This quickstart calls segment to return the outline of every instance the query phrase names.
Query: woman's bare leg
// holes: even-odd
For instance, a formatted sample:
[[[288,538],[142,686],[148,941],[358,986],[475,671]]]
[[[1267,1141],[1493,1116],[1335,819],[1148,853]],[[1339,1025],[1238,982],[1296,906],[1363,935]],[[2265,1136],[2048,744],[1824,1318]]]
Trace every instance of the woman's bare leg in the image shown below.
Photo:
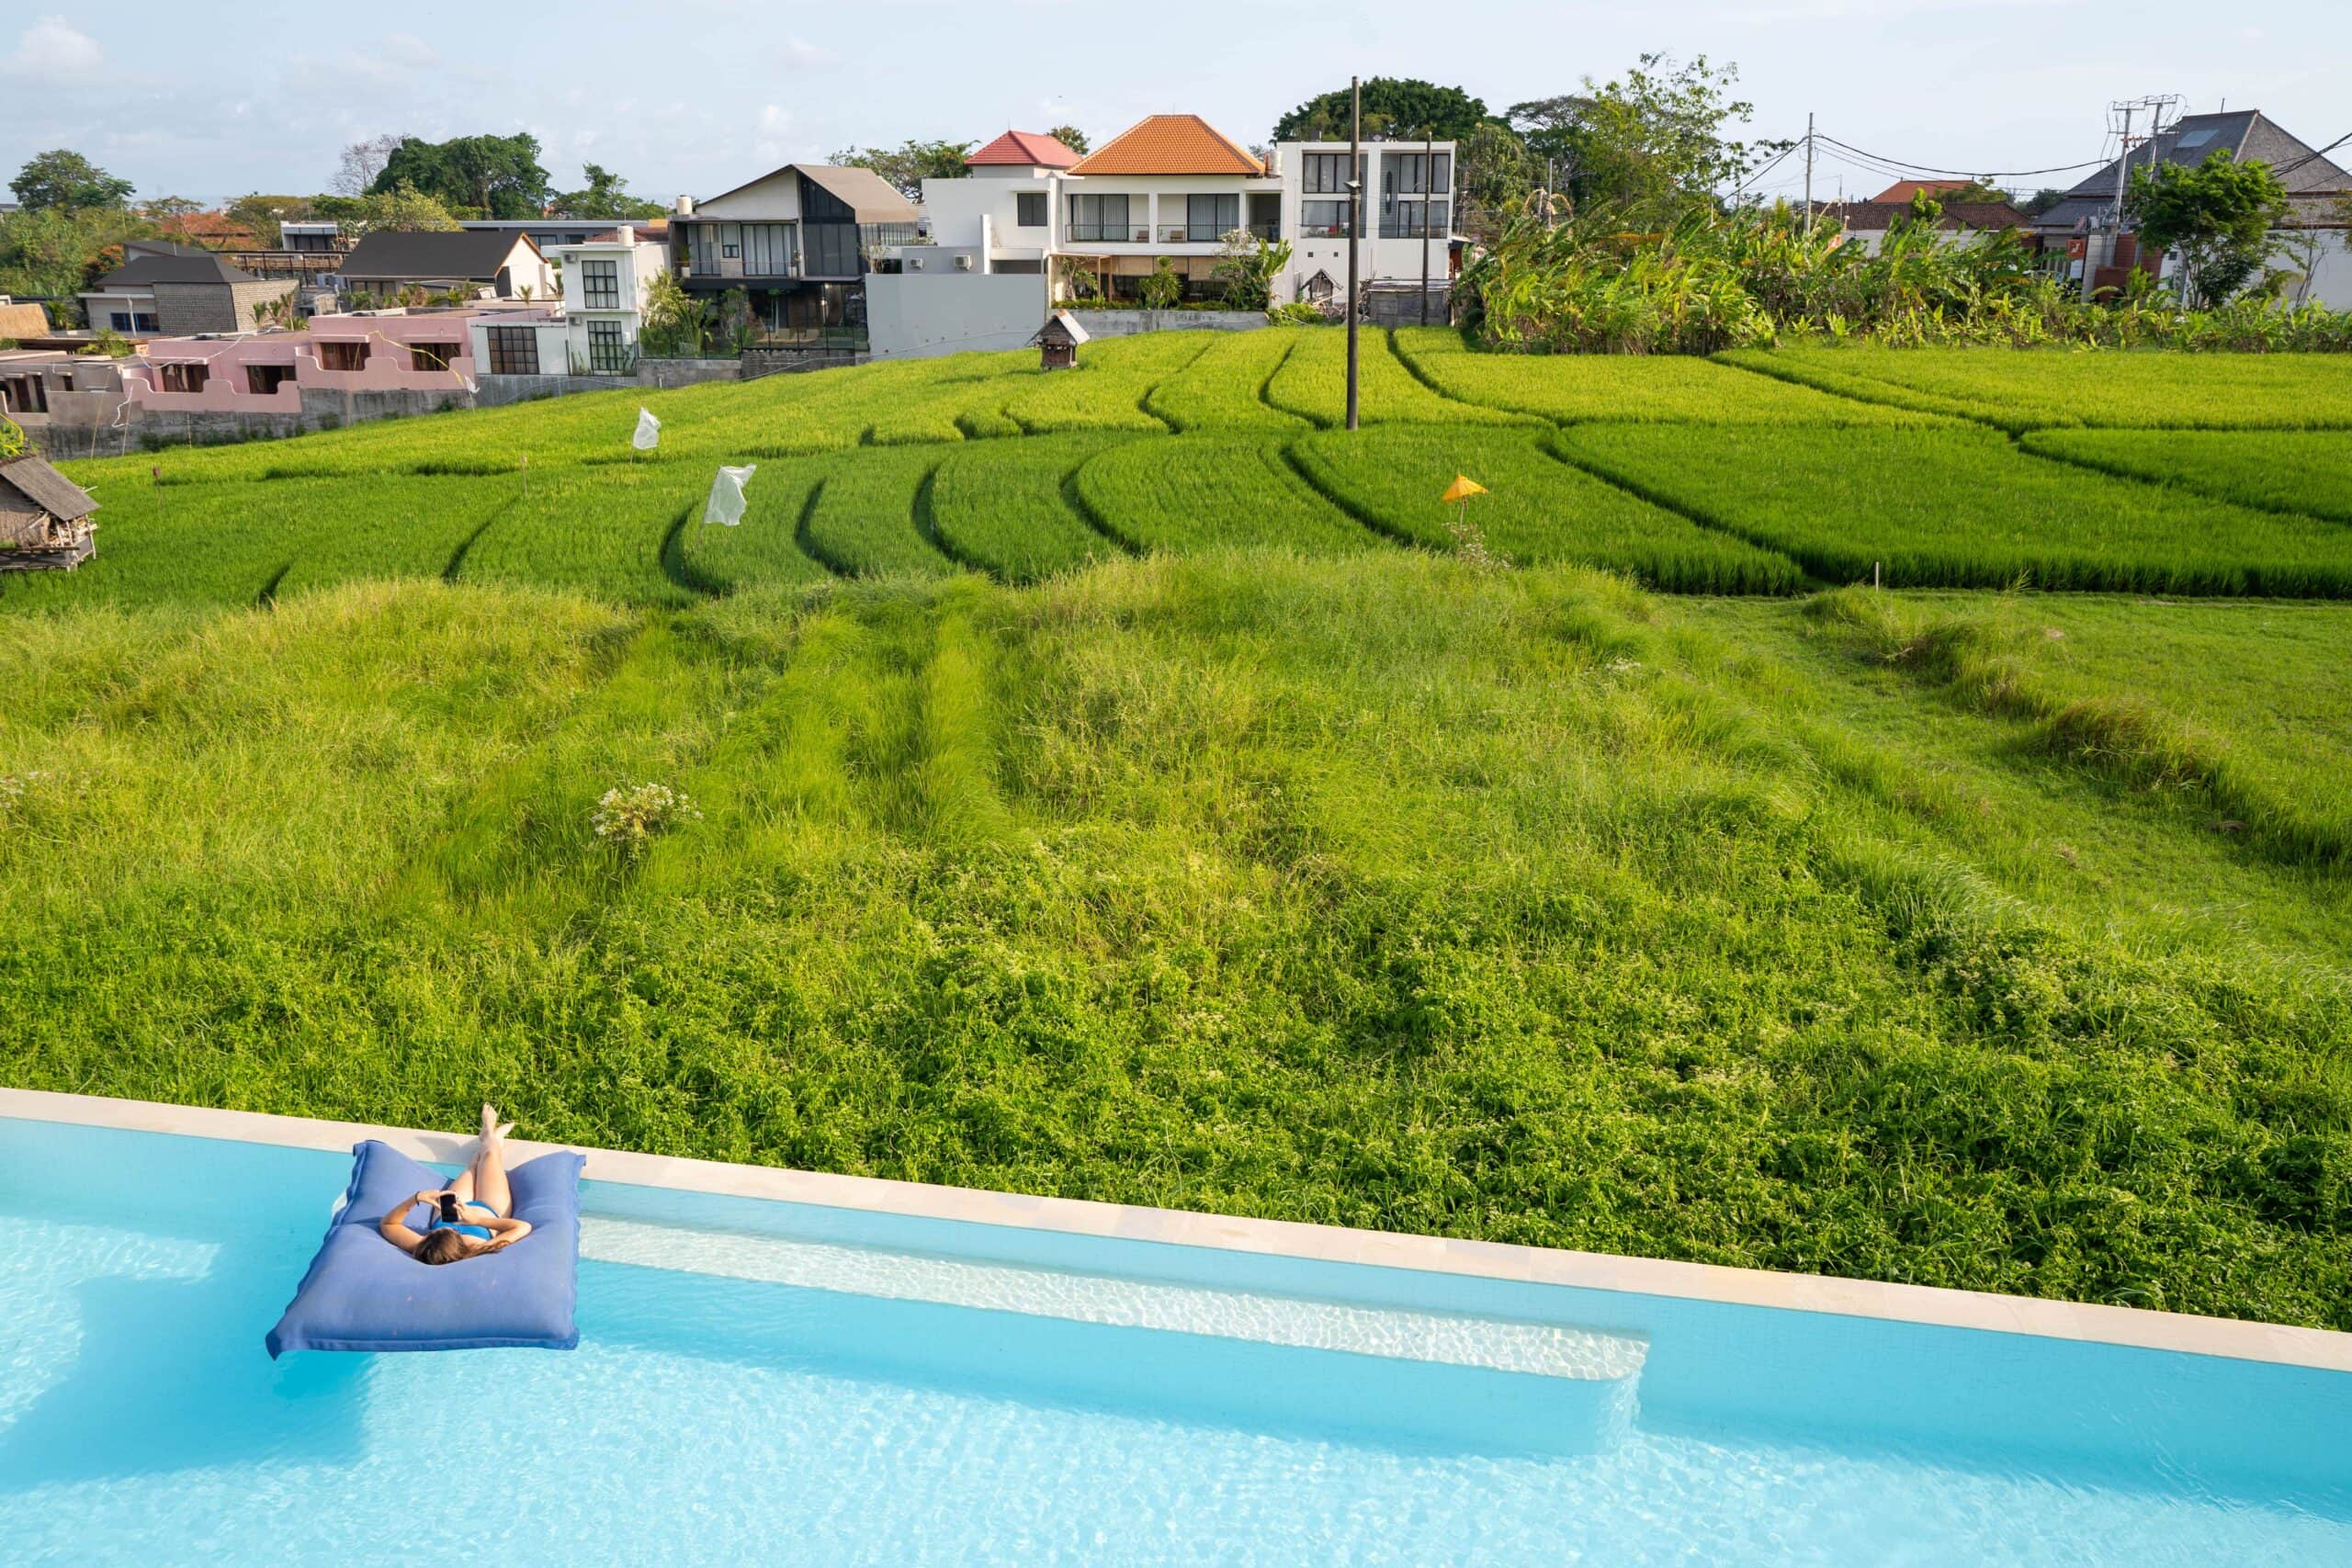
[[[513,1201],[503,1157],[503,1129],[499,1124],[494,1109],[486,1103],[482,1108],[481,1145],[468,1177],[471,1180],[473,1199],[488,1206],[500,1217],[512,1217]],[[461,1200],[469,1195],[460,1192]]]

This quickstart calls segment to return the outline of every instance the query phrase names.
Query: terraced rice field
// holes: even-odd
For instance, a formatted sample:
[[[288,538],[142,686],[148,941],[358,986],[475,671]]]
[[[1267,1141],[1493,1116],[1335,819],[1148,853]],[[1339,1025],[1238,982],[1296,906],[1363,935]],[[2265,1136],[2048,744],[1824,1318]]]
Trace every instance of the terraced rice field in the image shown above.
[[[2336,355],[2201,354],[2190,357],[2156,352],[2081,352],[1969,348],[1921,352],[1871,345],[1734,351],[1719,356],[1725,363],[1873,402],[1988,423],[2008,430],[2078,426],[2151,429],[2352,430],[2352,379]]]
[[[1804,574],[1790,558],[1723,532],[1705,529],[1562,462],[1544,450],[1535,433],[1497,430],[1471,433],[1409,426],[1384,426],[1373,431],[1328,433],[1302,440],[1292,448],[1304,474],[1367,525],[1415,545],[1446,551],[1457,544],[1449,524],[1475,525],[1491,550],[1519,564],[1568,562],[1618,569],[1653,584],[1679,591],[1741,593],[1792,591],[1804,583]],[[1441,499],[1456,473],[1475,478],[1487,491],[1457,507]]]
[[[1562,432],[1558,448],[1577,465],[1716,529],[1786,554],[1827,582],[1987,588],[2027,582],[2041,589],[2335,597],[2352,595],[2352,532],[2341,525],[2260,511],[2099,474],[2015,451],[1996,434],[1978,429],[1852,432],[1584,425]]]
[[[631,603],[673,604],[768,584],[977,570],[1021,583],[1129,551],[1185,552],[1272,544],[1309,552],[1457,548],[1438,495],[1456,472],[1488,487],[1467,514],[1505,560],[1601,565],[1673,592],[1777,592],[1863,579],[1921,585],[2331,597],[2347,592],[2352,457],[2328,424],[2352,407],[2339,364],[2288,357],[1804,348],[1697,359],[1488,355],[1447,329],[1363,333],[1363,433],[1342,432],[1345,333],[1327,327],[1139,334],[1087,344],[1075,372],[1042,373],[1032,354],[974,354],[662,392],[628,390],[400,421],[253,446],[170,450],[74,465],[105,501],[99,560],[68,584],[14,584],[10,604],[186,598],[229,604],[368,575],[460,577],[583,588]],[[720,461],[763,464],[741,530],[684,525]],[[660,447],[641,455],[628,445],[640,406],[663,421]]]
[[[2025,433],[2019,444],[2026,451],[2119,475],[2177,487],[2208,497],[2260,508],[2352,523],[2352,434],[2312,431],[2286,432],[2048,430]]]
[[[1077,498],[1096,526],[1132,549],[1184,552],[1223,547],[1271,547],[1318,554],[1374,548],[1380,540],[1304,481],[1284,457],[1283,443],[1262,436],[1236,435],[1122,444],[1087,460],[1074,476]]]

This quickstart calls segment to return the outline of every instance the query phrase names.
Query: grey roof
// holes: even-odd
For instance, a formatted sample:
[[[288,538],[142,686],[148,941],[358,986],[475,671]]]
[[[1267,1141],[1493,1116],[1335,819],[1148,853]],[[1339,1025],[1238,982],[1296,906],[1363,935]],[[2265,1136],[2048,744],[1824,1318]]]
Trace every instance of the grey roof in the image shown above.
[[[2136,170],[2155,162],[2195,166],[2219,151],[2228,151],[2238,163],[2259,159],[2269,164],[2290,193],[2321,193],[2352,188],[2352,175],[2326,158],[2314,155],[2314,149],[2267,119],[2258,109],[2185,117],[2150,141],[2130,151],[2129,166]],[[2068,197],[2106,197],[2110,203],[2118,186],[2118,161],[2111,160],[2099,171],[2073,186]]]
[[[1064,335],[1067,342],[1073,345],[1091,341],[1091,335],[1070,311],[1064,310],[1054,312],[1028,342],[1034,344],[1045,340],[1048,333],[1058,329]]]
[[[130,254],[124,265],[98,280],[97,289],[169,283],[214,283],[228,284],[261,281],[256,276],[228,263],[214,252],[176,246],[165,251],[142,247],[141,253]]]
[[[0,481],[10,485],[42,510],[61,520],[71,520],[86,515],[97,509],[97,503],[88,493],[66,479],[40,457],[28,455],[0,464]]]
[[[364,236],[337,269],[346,278],[390,279],[458,279],[487,282],[493,280],[518,243],[537,249],[528,236],[503,231],[376,231]]]
[[[793,173],[808,178],[850,207],[858,224],[913,223],[921,217],[917,208],[896,187],[869,170],[861,167],[795,164],[786,165],[702,201],[716,202],[782,175]]]

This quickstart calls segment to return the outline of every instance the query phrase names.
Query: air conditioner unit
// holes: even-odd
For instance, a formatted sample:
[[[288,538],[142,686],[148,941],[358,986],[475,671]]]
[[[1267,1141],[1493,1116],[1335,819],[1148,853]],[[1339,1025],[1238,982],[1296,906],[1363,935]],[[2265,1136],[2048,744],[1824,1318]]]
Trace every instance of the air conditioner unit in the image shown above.
[[[974,261],[972,256],[967,254],[959,254],[955,258],[955,264],[957,270],[967,272],[973,270]]]
[[[910,270],[922,271],[924,264],[922,258],[908,258],[906,265]]]

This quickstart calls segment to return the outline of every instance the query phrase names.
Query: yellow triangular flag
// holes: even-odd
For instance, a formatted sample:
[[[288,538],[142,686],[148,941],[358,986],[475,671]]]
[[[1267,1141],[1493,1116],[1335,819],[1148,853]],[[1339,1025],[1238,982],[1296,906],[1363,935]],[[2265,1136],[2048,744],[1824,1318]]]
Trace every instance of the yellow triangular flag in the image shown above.
[[[1464,501],[1471,495],[1487,493],[1486,488],[1464,475],[1458,475],[1442,495],[1442,501],[1448,503],[1453,503]]]

